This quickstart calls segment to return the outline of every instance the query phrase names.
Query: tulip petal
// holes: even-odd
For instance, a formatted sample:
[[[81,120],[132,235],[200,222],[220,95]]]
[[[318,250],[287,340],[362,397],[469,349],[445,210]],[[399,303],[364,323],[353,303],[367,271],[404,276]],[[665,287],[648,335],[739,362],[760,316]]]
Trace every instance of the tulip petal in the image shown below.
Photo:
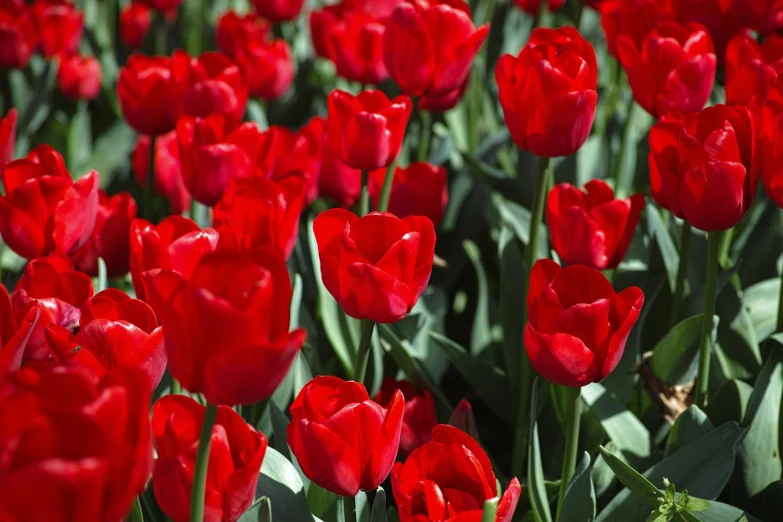
[[[718,162],[707,162],[699,168],[694,168],[688,171],[679,187],[679,198],[685,219],[694,227],[704,231],[726,230],[737,224],[744,214],[744,189],[747,173],[744,166],[740,163]]]
[[[529,322],[525,328],[524,339],[525,347],[532,365],[545,379],[564,386],[575,387],[583,386],[594,381],[598,373],[598,369],[593,352],[578,338],[565,334],[540,334]]]
[[[82,246],[89,240],[94,228],[98,210],[98,196],[99,176],[97,172],[92,171],[75,183],[65,194],[55,211],[53,237],[58,252],[69,255]]]
[[[354,496],[359,492],[361,475],[361,464],[355,448],[351,447],[336,434],[323,425],[305,420],[299,420],[298,425],[290,432],[294,435],[289,442],[305,475],[312,481],[336,494],[346,496]]]

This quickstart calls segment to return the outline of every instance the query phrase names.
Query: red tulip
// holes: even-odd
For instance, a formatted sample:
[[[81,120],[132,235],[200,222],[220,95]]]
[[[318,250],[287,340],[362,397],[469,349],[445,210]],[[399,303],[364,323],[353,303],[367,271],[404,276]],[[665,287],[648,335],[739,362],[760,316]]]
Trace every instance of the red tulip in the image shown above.
[[[77,10],[74,5],[64,1],[54,0],[37,0],[32,8],[39,36],[39,47],[41,52],[45,57],[50,58],[56,55],[70,55],[76,53],[82,36],[83,28],[83,13]]]
[[[157,137],[155,144],[155,153],[154,182],[155,192],[166,198],[169,202],[169,213],[178,215],[189,209],[191,205],[191,198],[190,194],[185,186],[181,169],[178,138],[176,132],[170,132]],[[141,187],[146,188],[148,181],[150,136],[140,135],[137,140],[131,156],[131,165],[137,182]]]
[[[534,15],[538,14],[541,9],[542,0],[514,0],[515,5],[529,14]],[[547,8],[548,11],[553,12],[562,8],[565,4],[565,0],[546,0]]]
[[[674,111],[692,112],[701,110],[709,99],[713,87],[717,62],[710,36],[703,27],[695,24],[681,25],[674,22],[661,22],[644,40],[640,50],[636,48],[633,39],[625,34],[618,37],[618,50],[619,58],[625,69],[636,101],[648,112],[654,116],[660,116]]]
[[[400,218],[418,215],[427,217],[436,227],[440,222],[448,202],[447,174],[444,168],[425,162],[416,162],[405,168],[396,167],[390,196],[388,211]],[[370,196],[374,206],[378,205],[381,190],[387,173],[387,169],[379,169],[371,173],[368,180]]]
[[[680,121],[673,118],[661,121],[653,126],[649,135],[649,159],[651,192],[657,203],[696,228],[706,231],[726,230],[736,225],[752,204],[758,179],[758,162],[754,160],[755,134],[752,115],[746,107],[717,105],[686,116]]]
[[[136,496],[144,490],[153,465],[149,409],[150,392],[144,375],[131,369],[113,370],[98,381],[79,369],[53,367],[39,369],[23,368],[0,383],[0,452],[4,457],[0,462],[0,519],[12,521],[118,522],[126,517]]]
[[[527,301],[529,319],[525,327],[524,342],[527,353],[533,367],[546,379],[562,386],[579,387],[605,379],[615,368],[621,359],[629,333],[638,318],[644,299],[641,289],[632,286],[616,294],[611,284],[599,271],[580,265],[573,265],[563,269],[552,260],[542,259],[535,263],[531,272]]]
[[[426,288],[431,273],[434,256],[435,234],[432,222],[427,217],[413,216],[401,219],[389,213],[373,212],[361,218],[344,209],[331,209],[316,216],[313,226],[318,248],[324,285],[349,316],[359,319],[368,319],[382,323],[391,323],[402,319],[413,307]]]
[[[26,68],[35,49],[38,41],[38,36],[31,10],[19,9],[19,10],[4,6],[0,8],[0,69],[21,68]]]
[[[62,365],[83,368],[99,379],[109,370],[116,367],[130,367],[142,370],[146,374],[151,392],[158,386],[166,368],[166,355],[162,329],[158,324],[152,309],[143,301],[132,299],[118,289],[108,289],[89,299],[86,304],[90,313],[82,315],[79,332],[75,335],[59,325],[51,324],[46,328],[46,339],[57,363]]]
[[[254,178],[233,180],[214,210],[213,217],[214,227],[225,226],[233,230],[242,248],[251,249],[255,247],[268,246],[276,248],[287,258],[291,255],[297,240],[299,229],[299,218],[304,204],[305,190],[304,182],[298,178],[289,177],[277,183],[268,179]]]
[[[396,463],[392,472],[392,491],[398,507],[400,522],[440,521],[451,522],[481,522],[484,502],[498,496],[498,486],[491,462],[479,443],[459,429],[446,425],[438,425],[432,431],[432,440],[412,453],[404,463]],[[499,522],[510,522],[515,511],[521,490],[518,480],[514,477],[500,499],[495,520]]]
[[[262,17],[276,23],[296,18],[300,13],[304,4],[304,0],[251,0],[256,11]]]
[[[184,0],[132,0],[138,2],[147,6],[159,12],[163,12],[179,8],[180,5],[182,4]]]
[[[217,52],[207,52],[197,57],[192,57],[184,51],[176,50],[172,58],[172,73],[175,96],[179,98],[177,102],[181,105],[181,114],[200,117],[205,117],[214,113],[219,113],[225,116],[230,127],[235,127],[242,121],[248,96],[248,87],[238,66],[224,54]]]
[[[218,48],[231,58],[235,59],[246,51],[247,43],[265,41],[269,35],[269,24],[255,13],[249,13],[241,17],[235,11],[228,11],[218,19],[215,30],[215,40]]]
[[[83,57],[76,55],[62,58],[57,74],[58,87],[63,94],[67,97],[74,100],[91,100],[95,98],[100,94],[102,74],[100,62],[93,57]]]
[[[394,161],[399,153],[407,124],[412,108],[412,101],[406,96],[399,96],[390,101],[381,91],[364,91],[356,96],[336,89],[329,96],[327,101],[329,114],[327,126],[329,145],[340,160],[351,167],[367,171],[386,167]]]
[[[75,271],[74,267],[69,258],[56,253],[28,262],[22,276],[11,296],[11,300],[17,321],[21,321],[34,308],[40,308],[40,318],[30,336],[24,356],[24,362],[48,360],[51,356],[44,334],[45,328],[52,323],[74,332],[79,326],[82,303],[93,295],[93,287],[91,279],[84,273]]]
[[[450,109],[457,103],[467,82],[473,60],[489,32],[489,22],[477,29],[473,25],[469,5],[461,1],[449,1],[434,0],[427,2],[402,2],[394,11],[387,26],[384,38],[384,59],[390,74],[407,95],[422,97],[420,103],[425,108],[431,107],[433,100],[449,99],[451,105],[437,108],[443,110]]]
[[[143,272],[159,268],[177,271],[186,277],[190,277],[202,256],[218,249],[221,238],[219,232],[209,227],[202,231],[197,224],[189,219],[178,216],[169,216],[156,226],[143,219],[135,219],[130,225],[130,269],[135,292],[138,299],[145,300],[145,293],[141,278]]]
[[[226,406],[219,406],[211,436],[211,443],[205,491],[205,520],[214,521],[236,522],[254,500],[256,486],[267,445],[266,437],[246,423],[241,416]],[[158,457],[153,474],[153,486],[156,499],[163,512],[175,522],[188,522],[190,515],[190,499],[200,430],[205,414],[205,408],[192,399],[182,395],[167,395],[158,400],[153,407],[152,422]]]
[[[348,80],[366,84],[379,84],[386,80],[389,76],[384,60],[384,38],[385,26],[373,16],[360,11],[352,11],[346,13],[340,21],[329,28],[327,36],[327,55],[334,64],[338,75]]]
[[[279,182],[292,177],[300,179],[304,182],[306,190],[305,204],[309,204],[316,199],[318,192],[318,181],[321,165],[321,150],[323,145],[322,128],[308,124],[298,132],[279,126],[272,126],[264,133],[271,145],[269,153],[260,155],[260,164],[258,168],[257,175],[270,178]]]
[[[769,38],[761,45],[753,38],[746,34],[741,34],[732,39],[727,45],[725,74],[726,80],[726,99],[728,104],[735,105],[746,105],[750,103],[753,96],[758,96],[761,102],[767,98],[771,89],[776,85],[779,75],[783,73],[783,38],[773,36]]]
[[[462,399],[455,408],[449,420],[448,424],[463,431],[469,435],[474,439],[478,440],[478,431],[472,407],[469,401]]]
[[[768,91],[768,98],[762,105],[758,96],[752,102],[753,113],[756,120],[757,140],[757,147],[761,178],[767,194],[777,205],[783,208],[783,93],[778,89],[772,89]]]
[[[552,247],[566,264],[580,264],[598,270],[613,269],[617,267],[626,254],[642,211],[644,207],[644,196],[637,194],[622,200],[615,198],[612,188],[604,181],[595,179],[587,183],[584,192],[567,183],[558,184],[550,192],[547,200],[546,215]]]
[[[10,108],[4,119],[0,119],[0,179],[2,179],[5,165],[13,159],[15,143],[17,119],[18,115],[16,108]]]
[[[283,256],[276,249],[266,248],[243,253],[227,250],[208,254],[202,257],[188,277],[171,269],[153,270],[142,274],[147,296],[163,327],[171,374],[188,390],[195,393],[203,393],[208,402],[215,404],[251,404],[269,397],[286,375],[306,337],[303,328],[289,333],[289,311],[292,294],[288,271]]]
[[[143,45],[152,23],[152,14],[149,7],[137,1],[133,1],[125,6],[120,12],[119,23],[119,28],[120,38],[125,45],[132,49],[140,49]]]
[[[92,235],[86,244],[71,255],[78,270],[82,271],[93,277],[98,276],[98,258],[102,258],[106,265],[108,277],[121,277],[128,273],[130,260],[129,237],[130,224],[136,218],[137,204],[129,192],[123,192],[110,197],[104,192],[100,190],[98,212],[95,227]]]
[[[33,331],[39,320],[41,313],[41,308],[37,306],[30,307],[22,316],[17,319],[6,287],[0,282],[0,382],[9,373],[20,368],[29,341]]]
[[[373,399],[377,403],[384,408],[389,408],[397,395],[398,391],[402,393],[405,401],[404,413],[400,438],[399,454],[403,458],[430,440],[431,431],[437,423],[434,401],[427,389],[418,390],[410,383],[406,381],[398,381],[388,378],[384,378],[380,390]]]
[[[597,7],[600,11],[601,23],[610,54],[614,57],[618,57],[618,39],[622,34],[631,38],[636,49],[641,48],[646,37],[656,26],[659,22],[673,19],[671,0],[603,0]]]
[[[697,23],[706,27],[712,38],[715,47],[719,65],[722,65],[726,50],[727,44],[732,37],[746,30],[738,18],[730,13],[732,0],[668,0],[671,4],[674,18],[682,24]]]
[[[506,122],[512,137],[518,146],[539,156],[554,157],[570,155],[578,150],[589,135],[595,114],[597,98],[597,65],[595,53],[591,45],[573,27],[563,27],[559,29],[538,28],[533,31],[529,42],[516,58],[510,55],[501,56],[496,68],[500,102],[503,108]]]
[[[353,205],[359,197],[361,188],[361,171],[345,165],[332,150],[328,143],[328,135],[326,131],[326,119],[316,116],[311,119],[308,125],[313,135],[322,137],[319,147],[321,151],[321,164],[318,182],[318,195],[335,200],[340,205],[346,207]]]
[[[311,12],[309,21],[311,38],[315,52],[317,56],[331,60],[331,39],[330,32],[332,28],[341,23],[342,18],[349,10],[345,2],[336,4],[330,4],[322,6],[320,10],[315,10]]]
[[[156,135],[167,133],[174,129],[179,110],[179,101],[172,86],[172,59],[168,57],[149,57],[139,54],[134,54],[127,61],[125,67],[121,68],[117,86],[117,92],[123,115],[128,124],[141,134]]]
[[[5,167],[2,181],[6,196],[0,196],[0,233],[9,247],[20,256],[31,259],[56,251],[65,254],[73,253],[88,241],[94,229],[98,208],[98,173],[93,171],[74,182],[65,168],[63,160],[59,153],[47,145],[40,145],[31,151],[26,158],[10,162]]]
[[[730,16],[737,17],[741,24],[752,29],[762,35],[766,36],[770,36],[780,31],[783,27],[783,0],[733,0],[731,12]]]
[[[271,135],[259,131],[255,123],[247,122],[236,128],[232,127],[226,116],[219,114],[213,114],[203,119],[195,117],[182,117],[177,124],[177,135],[179,143],[182,173],[185,185],[195,200],[209,206],[214,206],[220,199],[233,178],[246,178],[253,174],[257,167],[259,157],[265,157],[272,146]]]
[[[359,490],[373,491],[388,477],[397,455],[403,421],[405,401],[401,392],[396,390],[387,409],[370,400],[364,385],[353,381],[345,381],[335,376],[317,376],[304,386],[290,407],[292,419],[287,428],[287,440],[303,472],[313,482],[336,495],[355,496]]]

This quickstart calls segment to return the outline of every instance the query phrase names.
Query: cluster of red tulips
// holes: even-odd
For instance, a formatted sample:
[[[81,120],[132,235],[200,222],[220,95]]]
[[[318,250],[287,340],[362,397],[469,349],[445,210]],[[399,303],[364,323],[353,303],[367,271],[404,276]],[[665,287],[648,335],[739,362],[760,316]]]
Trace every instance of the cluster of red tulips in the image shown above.
[[[120,68],[114,93],[124,120],[139,135],[129,160],[139,191],[108,194],[98,172],[69,172],[60,150],[40,143],[18,158],[14,153],[18,111],[12,107],[0,125],[0,235],[7,248],[28,261],[14,287],[0,286],[0,521],[144,521],[140,498],[150,482],[158,506],[172,521],[238,521],[253,503],[268,442],[250,408],[265,408],[307,343],[307,332],[292,315],[291,255],[307,233],[307,209],[320,209],[311,224],[322,284],[347,316],[361,322],[353,367],[304,382],[290,406],[285,438],[305,478],[340,498],[351,521],[359,491],[373,492],[388,479],[401,522],[511,522],[519,502],[521,464],[528,454],[527,426],[535,375],[567,388],[565,444],[560,491],[561,502],[574,471],[579,430],[580,388],[608,377],[619,363],[646,296],[636,285],[617,292],[608,276],[625,259],[645,205],[645,196],[595,178],[583,187],[553,182],[553,159],[577,153],[591,134],[599,100],[596,50],[578,31],[583,4],[577,0],[575,26],[535,27],[517,55],[501,55],[493,71],[509,136],[519,149],[540,157],[524,263],[526,304],[518,313],[524,327],[511,480],[503,491],[463,403],[448,424],[439,424],[433,397],[426,388],[387,376],[372,399],[365,384],[376,325],[400,322],[415,308],[437,267],[438,230],[449,202],[449,171],[429,160],[430,120],[454,108],[483,82],[470,71],[490,33],[490,23],[477,24],[464,0],[345,0],[310,11],[309,25],[315,56],[332,64],[344,88],[329,91],[324,110],[296,129],[244,120],[249,98],[273,103],[294,91],[296,58],[283,30],[302,14],[304,0],[253,0],[250,11],[221,13],[214,28],[215,51],[152,56],[132,53]],[[759,177],[770,199],[783,207],[783,39],[783,1],[596,0],[585,4],[599,12],[609,52],[625,71],[634,100],[657,121],[649,131],[649,187],[654,203],[691,227],[708,233],[707,279],[694,404],[706,403],[721,232],[737,225],[753,203]],[[34,52],[57,64],[57,86],[66,98],[91,101],[102,93],[99,59],[79,54],[85,14],[67,0],[0,1],[0,69],[26,69]],[[132,0],[118,13],[119,35],[127,49],[141,49],[155,30],[172,29],[182,0]],[[561,9],[565,1],[514,0],[540,24],[542,11]],[[540,226],[544,218],[556,260],[540,258]],[[710,104],[718,70],[724,75],[726,104]],[[406,139],[420,161],[396,165]],[[94,291],[98,275],[132,284]],[[421,135],[406,130],[416,122]]]

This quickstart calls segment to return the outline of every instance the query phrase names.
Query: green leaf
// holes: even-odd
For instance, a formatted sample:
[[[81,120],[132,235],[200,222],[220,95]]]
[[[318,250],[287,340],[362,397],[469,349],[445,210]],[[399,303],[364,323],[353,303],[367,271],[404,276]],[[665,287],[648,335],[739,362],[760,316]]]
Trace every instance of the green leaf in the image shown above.
[[[670,290],[673,294],[676,284],[676,280],[679,262],[679,255],[674,243],[661,217],[660,210],[653,204],[651,203],[646,206],[646,210],[645,214],[647,222],[647,228],[650,234],[656,242],[662,256],[668,279]]]
[[[108,283],[107,270],[105,262],[103,258],[99,257],[98,260],[98,274],[95,286],[95,292],[96,294],[104,290],[105,290],[109,287]]]
[[[324,518],[330,510],[337,502],[337,495],[321,487],[314,483],[311,483],[307,491],[307,503],[310,510],[315,516]]]
[[[290,460],[290,451],[287,442],[287,427],[289,423],[288,417],[280,409],[274,401],[269,401],[270,414],[273,431],[271,443],[273,448],[286,458]]]
[[[656,507],[659,503],[658,499],[662,497],[664,493],[638,472],[625,462],[602,446],[599,446],[599,450],[606,462],[616,475],[619,480],[632,492],[645,502]]]
[[[557,515],[557,522],[592,522],[596,514],[596,497],[590,473],[590,465],[591,461],[589,453],[585,452],[570,481],[566,490],[564,499],[560,509]]]
[[[668,456],[674,453],[686,445],[713,429],[713,426],[706,414],[696,406],[692,405],[684,412],[679,416],[672,427],[667,440],[664,456]]]
[[[780,278],[776,277],[755,284],[743,290],[743,296],[742,300],[745,306],[757,337],[759,341],[763,340],[775,333],[777,320],[778,303],[780,288]]]
[[[302,480],[295,467],[282,455],[273,448],[268,447],[265,454],[256,490],[256,497],[269,497],[275,514],[275,522],[304,522],[314,520],[308,507]],[[260,502],[253,505],[240,517],[239,522],[254,522],[258,520],[261,507]]]
[[[83,167],[84,172],[95,170],[100,174],[100,186],[105,190],[111,185],[115,173],[127,165],[129,156],[134,144],[136,134],[125,122],[119,121],[113,125],[96,139],[92,151],[92,155]]]
[[[666,512],[662,512],[657,509],[652,511],[646,521],[647,522],[669,522],[673,518],[674,514],[668,511]]]
[[[732,421],[739,423],[745,418],[746,411],[753,391],[752,387],[743,381],[739,380],[730,380],[722,386],[710,400],[705,409],[705,411],[714,425],[719,426],[727,422]]]
[[[698,314],[683,320],[676,325],[656,344],[649,361],[650,366],[656,376],[669,385],[681,384],[686,381],[692,379],[695,369],[695,361],[698,347],[696,342],[700,335],[701,328],[702,314]]]
[[[272,508],[270,499],[267,497],[262,497],[259,501],[259,505],[258,522],[272,522]]]
[[[710,508],[713,503],[709,501],[695,497],[689,496],[685,507],[689,511],[694,512],[698,512],[706,510]]]
[[[247,105],[247,114],[250,120],[256,124],[261,131],[266,130],[269,126],[266,114],[264,109],[258,101],[254,99],[249,99]]]
[[[471,342],[470,353],[475,356],[479,355],[484,349],[492,343],[492,336],[489,313],[489,300],[486,274],[481,261],[481,254],[475,243],[466,239],[463,243],[463,247],[468,257],[476,272],[477,279],[478,293],[476,300],[476,309],[471,332]]]
[[[92,154],[92,142],[91,119],[87,104],[84,100],[77,103],[77,109],[70,121],[68,129],[67,148],[66,155],[68,168],[72,175],[80,175],[82,166],[88,161]]]
[[[530,223],[531,215],[529,210],[511,201],[505,199],[497,193],[493,193],[493,203],[499,212],[502,219],[515,233],[525,246],[529,242]],[[539,236],[539,249],[538,258],[548,257],[549,250],[548,239],[548,229],[542,223]]]
[[[600,383],[592,383],[582,388],[582,397],[588,407],[598,418],[604,431],[607,435],[623,453],[633,455],[639,458],[644,458],[650,455],[650,436],[646,427],[634,414],[629,411],[611,394]]]
[[[376,495],[374,500],[370,517],[370,522],[387,522],[386,499],[386,494],[382,487],[378,487],[376,491]]]
[[[524,349],[522,340],[524,324],[520,319],[520,311],[525,304],[525,277],[523,255],[519,244],[511,229],[506,224],[501,230],[499,242],[500,286],[499,308],[503,334],[503,349],[507,374],[513,389],[519,381],[521,359]],[[516,400],[517,395],[515,392],[512,397]]]
[[[511,395],[511,389],[504,373],[499,369],[488,362],[471,356],[461,347],[446,337],[431,331],[430,335],[446,356],[469,383],[483,401],[501,418],[509,423],[513,422],[513,416],[508,406]]]
[[[536,419],[537,407],[538,385],[537,377],[533,384],[533,388],[530,411],[531,412],[530,429],[530,442],[528,452],[528,489],[531,506],[536,522],[552,522],[552,518],[549,505],[549,499],[547,495],[545,486],[538,433],[538,428]]]
[[[701,519],[691,513],[687,512],[682,512],[678,514],[681,519],[687,522],[703,522]]]
[[[698,516],[701,522],[743,522],[761,522],[760,520],[746,513],[741,509],[730,505],[718,502],[713,502],[710,508],[704,511],[700,511]]]

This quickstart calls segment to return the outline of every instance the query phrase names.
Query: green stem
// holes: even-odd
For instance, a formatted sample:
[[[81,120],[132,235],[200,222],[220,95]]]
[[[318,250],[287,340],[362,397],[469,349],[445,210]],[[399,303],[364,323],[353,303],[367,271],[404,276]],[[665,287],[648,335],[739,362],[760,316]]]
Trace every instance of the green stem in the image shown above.
[[[430,111],[419,111],[421,129],[420,136],[419,145],[417,153],[417,160],[421,162],[427,161],[429,156],[429,150],[432,132],[432,117]]]
[[[732,228],[722,232],[721,237],[719,260],[720,266],[725,270],[729,269],[731,262],[730,251],[735,231],[736,229]]]
[[[370,203],[368,187],[368,177],[369,173],[366,171],[361,171],[361,188],[358,211],[358,216],[361,217],[369,213],[370,209]]]
[[[144,518],[139,496],[137,496],[134,500],[129,518],[129,522],[144,522]]]
[[[377,211],[380,212],[384,212],[388,210],[394,178],[396,171],[396,162],[393,162],[387,169],[379,200]]]
[[[566,387],[566,391],[565,438],[565,444],[557,508],[558,515],[560,514],[567,487],[575,470],[576,466],[580,424],[581,408],[581,388]]]
[[[179,381],[173,377],[171,377],[170,394],[174,395],[175,394],[181,394],[181,386]]]
[[[192,486],[191,499],[190,522],[203,522],[204,518],[205,496],[205,489],[211,442],[211,436],[217,412],[217,406],[213,404],[208,403],[206,409],[202,425],[197,452]]]
[[[779,298],[778,312],[777,321],[777,325],[776,332],[783,332],[783,270],[781,273],[781,280]]]
[[[356,522],[357,518],[355,497],[351,496],[347,496],[343,497],[338,497],[338,521],[340,514],[343,518],[342,522]],[[342,510],[340,505],[339,504],[342,504]]]
[[[155,27],[155,53],[159,56],[168,56],[168,37],[167,30],[168,32],[167,22],[164,13],[160,12],[156,14]]]
[[[150,141],[148,163],[148,169],[146,187],[146,192],[144,198],[144,206],[145,216],[150,222],[154,223],[156,222],[154,214],[155,172],[156,145],[157,139],[157,135],[150,135]]]
[[[709,376],[711,352],[711,337],[713,325],[713,319],[715,308],[717,275],[718,271],[720,244],[720,232],[708,232],[707,270],[704,303],[704,309],[700,342],[698,374],[696,382],[696,388],[694,404],[702,408],[706,405],[709,383]]]
[[[524,468],[524,461],[528,452],[529,433],[526,426],[532,390],[534,371],[526,353],[523,349],[520,359],[520,376],[518,386],[517,414],[512,469],[512,476],[520,476]],[[548,179],[551,175],[550,158],[546,157],[540,157],[534,192],[533,207],[531,218],[525,268],[529,277],[532,267],[538,256],[539,233],[543,217],[549,183]],[[522,318],[523,324],[527,322],[527,310],[523,305]]]
[[[576,0],[574,8],[575,9],[574,14],[574,25],[577,30],[579,29],[581,23],[582,15],[584,11],[584,0]]]
[[[621,139],[620,148],[618,152],[614,175],[615,185],[615,197],[619,199],[627,197],[630,191],[629,185],[634,181],[632,177],[633,173],[632,169],[624,170],[624,160],[626,156],[631,139],[631,134],[633,130],[632,122],[634,111],[634,98],[630,95],[627,105],[626,118],[623,127]]]
[[[681,227],[680,236],[680,245],[679,262],[675,289],[673,297],[672,305],[669,323],[670,328],[676,324],[679,316],[679,311],[684,292],[687,273],[688,269],[690,248],[691,226],[687,221],[684,221]]]
[[[496,522],[498,503],[498,498],[494,498],[485,501],[484,504],[482,517],[481,522]]]
[[[367,319],[361,320],[361,332],[360,343],[357,352],[354,369],[354,373],[353,377],[356,382],[364,383],[366,371],[371,345],[373,330],[375,325],[374,321]]]

